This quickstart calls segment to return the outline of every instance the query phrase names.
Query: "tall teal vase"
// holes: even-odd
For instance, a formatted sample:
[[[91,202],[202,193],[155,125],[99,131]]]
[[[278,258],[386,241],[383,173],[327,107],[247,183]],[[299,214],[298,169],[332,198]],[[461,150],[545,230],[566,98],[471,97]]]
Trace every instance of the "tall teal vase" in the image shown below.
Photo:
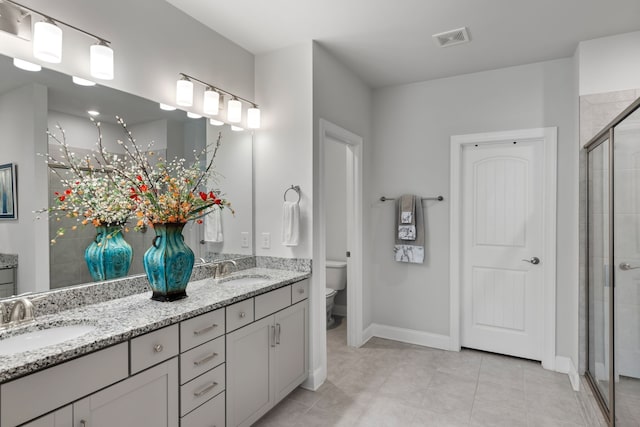
[[[186,288],[189,281],[194,264],[194,253],[184,242],[182,232],[184,224],[167,223],[169,224],[154,224],[155,237],[151,246],[144,255],[143,261],[145,270],[153,292],[152,299],[159,301],[172,301],[187,297]]]
[[[133,253],[131,246],[126,242],[122,234],[122,227],[119,225],[104,225],[96,227],[96,237],[85,250],[85,260],[90,273],[94,281],[100,281],[123,277],[128,274],[132,259]]]

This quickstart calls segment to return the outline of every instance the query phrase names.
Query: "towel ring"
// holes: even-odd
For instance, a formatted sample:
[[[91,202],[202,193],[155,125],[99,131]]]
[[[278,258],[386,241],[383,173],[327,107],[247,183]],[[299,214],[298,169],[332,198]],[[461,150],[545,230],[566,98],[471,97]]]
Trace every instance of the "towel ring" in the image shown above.
[[[298,199],[295,203],[299,203],[301,198],[301,195],[300,186],[297,186],[291,185],[291,187],[287,188],[284,193],[284,201],[287,201],[286,196],[287,198],[287,194],[290,190],[294,190],[297,193]]]

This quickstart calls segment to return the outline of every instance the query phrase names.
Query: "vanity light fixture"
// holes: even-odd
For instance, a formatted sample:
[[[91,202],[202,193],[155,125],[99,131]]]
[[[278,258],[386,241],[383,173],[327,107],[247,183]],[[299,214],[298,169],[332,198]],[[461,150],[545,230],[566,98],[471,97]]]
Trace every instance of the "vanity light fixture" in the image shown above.
[[[32,41],[33,55],[40,60],[51,63],[60,63],[62,60],[62,50],[63,32],[60,26],[64,26],[86,35],[96,40],[98,42],[90,47],[90,73],[92,77],[104,80],[112,80],[114,77],[114,54],[109,41],[77,27],[11,0],[2,0],[3,4],[8,4],[15,8],[23,17],[37,15],[43,18],[41,21],[35,23],[33,27]],[[22,35],[23,38],[29,38],[28,35]]]
[[[42,67],[40,65],[23,60],[18,58],[14,58],[13,61],[13,65],[16,67],[26,71],[36,72],[41,71]]]
[[[87,113],[93,117],[95,117],[101,114],[99,113],[101,112],[94,110],[88,110]]]
[[[194,119],[199,119],[203,116],[195,113],[189,112],[187,112],[187,117]]]
[[[76,76],[72,76],[72,79],[73,83],[77,85],[90,87],[91,86],[95,86],[96,84],[95,82],[85,79]]]
[[[161,103],[159,105],[160,109],[164,110],[165,111],[172,111],[176,110],[176,107],[167,104]]]
[[[242,103],[247,103],[250,107],[247,111],[247,127],[253,129],[258,129],[260,126],[260,111],[258,105],[252,101],[246,99],[184,73],[179,73],[180,77],[176,86],[176,101],[179,106],[193,106],[193,86],[194,82],[204,86],[203,113],[207,116],[218,115],[224,107],[224,95],[228,95],[231,98],[226,105],[227,111],[227,116],[226,118],[229,123],[240,123],[242,120]],[[221,122],[210,118],[211,125],[218,125],[213,122]]]
[[[220,126],[224,125],[224,122],[210,118],[209,121],[209,123],[213,126]]]
[[[234,131],[239,132],[244,130],[243,128],[238,126],[232,125],[230,127],[232,131]]]

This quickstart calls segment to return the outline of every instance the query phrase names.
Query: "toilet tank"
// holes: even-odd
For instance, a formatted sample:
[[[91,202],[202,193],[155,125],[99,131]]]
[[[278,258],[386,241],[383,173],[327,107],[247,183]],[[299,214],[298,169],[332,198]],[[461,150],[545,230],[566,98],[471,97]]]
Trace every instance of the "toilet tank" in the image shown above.
[[[341,290],[345,289],[347,282],[347,263],[344,261],[326,260],[326,287],[337,290]]]

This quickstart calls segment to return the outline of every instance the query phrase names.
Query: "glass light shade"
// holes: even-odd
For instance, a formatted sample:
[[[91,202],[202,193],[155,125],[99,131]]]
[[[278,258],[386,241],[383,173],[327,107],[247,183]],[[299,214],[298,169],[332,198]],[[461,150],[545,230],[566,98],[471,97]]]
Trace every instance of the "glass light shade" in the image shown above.
[[[242,109],[242,105],[240,101],[236,99],[232,99],[228,101],[227,110],[227,120],[232,123],[237,123],[241,121]]]
[[[252,107],[254,108],[249,108],[247,111],[247,127],[250,129],[256,129],[260,128],[261,124],[261,120],[260,111],[257,107]]]
[[[76,76],[72,76],[72,80],[74,84],[82,86],[95,86],[96,84],[95,82],[81,78],[80,78]]]
[[[51,63],[60,63],[62,56],[62,30],[51,21],[49,19],[45,21],[41,21],[34,24],[33,39],[33,55],[40,60]]]
[[[165,111],[173,111],[177,108],[170,105],[162,103],[159,104],[160,109],[164,110]]]
[[[103,43],[100,43],[90,46],[90,73],[92,77],[104,80],[112,80],[114,77],[114,56],[113,49]]]
[[[209,119],[209,123],[213,126],[220,126],[224,125],[224,122],[217,120],[213,119]]]
[[[88,110],[87,113],[92,116],[94,117],[100,115],[100,112],[96,110]]]
[[[232,131],[236,131],[237,132],[245,130],[241,127],[232,125],[230,126]]]
[[[187,112],[187,117],[194,119],[198,119],[203,117],[202,116],[198,114],[190,112]]]
[[[176,101],[177,105],[182,106],[189,107],[193,105],[193,84],[189,79],[182,78],[177,81],[176,90]]]
[[[219,102],[220,96],[218,92],[214,90],[207,88],[204,93],[203,109],[204,115],[217,115],[219,112]]]
[[[42,67],[40,65],[36,64],[16,58],[13,59],[13,64],[14,66],[23,70],[29,71],[36,72],[40,71]]]

